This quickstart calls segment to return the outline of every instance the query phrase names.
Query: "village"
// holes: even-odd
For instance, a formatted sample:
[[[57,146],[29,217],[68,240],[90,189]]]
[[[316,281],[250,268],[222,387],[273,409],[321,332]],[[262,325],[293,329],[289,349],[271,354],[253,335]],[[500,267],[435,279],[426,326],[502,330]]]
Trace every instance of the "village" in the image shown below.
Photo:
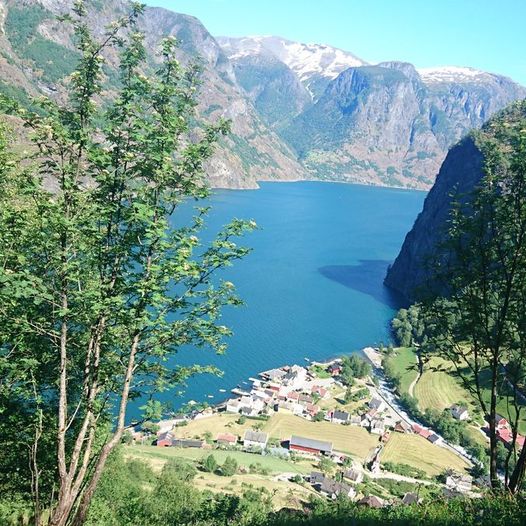
[[[472,497],[479,496],[478,487],[488,483],[483,477],[475,479],[468,473],[474,463],[465,452],[448,444],[438,433],[414,421],[383,391],[374,375],[355,381],[350,389],[342,379],[342,361],[337,359],[327,363],[311,363],[307,366],[291,365],[260,372],[251,382],[250,388],[244,389],[238,387],[232,391],[235,396],[218,405],[159,422],[154,443],[158,448],[200,449],[210,451],[238,451],[288,460],[297,459],[311,460],[313,469],[301,476],[301,483],[309,485],[314,491],[331,499],[343,495],[367,506],[378,507],[394,503],[411,504],[422,501],[417,488],[436,485],[444,498],[462,495]],[[365,480],[385,479],[414,484],[415,491],[408,491],[396,499],[381,497],[363,490]],[[428,472],[416,468],[420,461],[413,462],[414,472],[406,471],[412,464],[411,455],[424,457],[421,462],[432,464],[434,457],[444,456],[440,471],[441,479],[437,484],[438,465]],[[468,409],[454,404],[450,409],[452,417],[459,421],[469,420]],[[378,353],[369,347],[363,352],[377,373],[381,364]],[[508,429],[506,420],[499,416],[499,436],[506,437]],[[189,431],[204,430],[207,423],[217,431],[214,435],[209,430],[189,436]],[[327,460],[334,469],[325,470],[315,469]],[[134,439],[144,442],[144,433],[136,428]],[[285,427],[273,427],[274,422],[287,423]],[[239,428],[237,433],[228,430],[234,425]],[[429,476],[435,474],[432,483]],[[297,475],[290,477],[298,481]]]

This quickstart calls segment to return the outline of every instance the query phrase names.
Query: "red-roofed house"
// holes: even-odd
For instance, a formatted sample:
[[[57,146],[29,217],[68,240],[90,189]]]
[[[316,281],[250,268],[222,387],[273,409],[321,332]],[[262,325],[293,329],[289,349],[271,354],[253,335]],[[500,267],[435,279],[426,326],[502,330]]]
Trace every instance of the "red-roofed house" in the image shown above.
[[[328,393],[327,389],[323,388],[325,387],[317,386],[313,386],[311,390],[311,392],[313,395],[317,395],[321,397],[322,399],[326,397]]]
[[[238,437],[235,435],[228,433],[219,433],[216,438],[216,442],[219,444],[230,445],[234,445],[237,443]]]

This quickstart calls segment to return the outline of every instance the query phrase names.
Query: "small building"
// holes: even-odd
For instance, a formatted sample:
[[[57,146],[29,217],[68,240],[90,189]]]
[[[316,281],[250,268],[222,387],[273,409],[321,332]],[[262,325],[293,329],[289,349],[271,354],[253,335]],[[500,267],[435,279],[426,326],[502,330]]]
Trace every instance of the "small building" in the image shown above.
[[[451,414],[453,418],[460,421],[464,421],[469,419],[469,413],[466,407],[465,407],[455,404],[450,409]]]
[[[310,484],[314,485],[321,484],[325,478],[325,476],[322,472],[318,472],[312,471],[309,477]]]
[[[404,497],[402,499],[402,504],[407,505],[411,505],[418,504],[423,500],[421,499],[420,499],[416,493],[412,492],[407,492],[409,493],[405,493]]]
[[[378,497],[373,495],[369,495],[364,497],[358,501],[358,504],[361,505],[367,506],[371,508],[381,508],[385,506],[385,501],[382,499]]]
[[[472,487],[472,477],[466,474],[459,473],[455,472],[450,472],[446,479],[446,487],[449,489],[457,492],[464,493],[471,491]]]
[[[306,414],[312,418],[318,413],[319,413],[320,409],[319,406],[312,404],[307,404],[305,408],[305,412],[308,413]]]
[[[313,400],[311,396],[305,393],[302,393],[299,395],[298,402],[305,405],[308,404],[312,404],[313,402]]]
[[[362,421],[362,417],[359,415],[352,415],[350,419],[350,424],[360,426]]]
[[[169,431],[163,433],[159,433],[158,436],[156,443],[157,447],[170,447],[173,445],[174,435]]]
[[[289,449],[291,450],[309,454],[320,455],[320,454],[329,455],[332,453],[333,445],[331,442],[322,441],[293,435],[289,442]]]
[[[438,435],[434,433],[431,433],[427,438],[427,440],[433,444],[439,444],[442,442],[442,438]]]
[[[338,363],[333,363],[328,367],[327,372],[333,376],[337,376],[341,374],[342,368],[340,364]]]
[[[247,430],[245,433],[243,443],[244,447],[249,448],[256,448],[265,449],[268,441],[268,434],[260,431]]]
[[[368,405],[370,409],[373,409],[379,412],[381,412],[386,409],[386,404],[382,399],[378,398],[374,397],[376,398],[372,398]]]
[[[395,432],[404,433],[410,433],[411,431],[411,426],[404,421],[400,420],[395,424],[394,429]]]
[[[363,471],[353,468],[352,468],[345,471],[344,470],[343,476],[350,481],[354,483],[358,484],[362,482],[364,478],[364,474]]]
[[[240,400],[238,399],[228,399],[226,403],[226,412],[233,413],[239,413],[239,412],[241,408]]]
[[[316,385],[312,387],[311,392],[312,395],[316,395],[323,399],[327,398],[329,395],[329,393],[327,389],[321,386]]]
[[[230,433],[221,433],[217,435],[216,440],[217,443],[223,445],[235,445],[237,442],[238,438],[237,436]]]
[[[332,415],[332,422],[334,423],[345,424],[350,422],[351,415],[347,412],[343,411],[335,410]]]
[[[414,433],[419,435],[427,439],[432,433],[432,432],[428,430],[417,424],[413,424],[412,428]]]
[[[281,380],[287,373],[282,369],[271,369],[271,370],[260,373],[260,376],[270,381],[275,382]]]
[[[351,486],[345,483],[336,481],[325,476],[319,487],[320,492],[330,498],[335,499],[340,496],[345,496],[353,499],[356,495],[356,490]]]
[[[505,428],[509,427],[509,423],[508,423],[507,419],[502,416],[498,414],[496,414],[495,417],[495,425],[497,429],[500,428]]]
[[[370,432],[374,434],[381,435],[383,435],[385,431],[385,423],[383,419],[375,419],[371,421]]]

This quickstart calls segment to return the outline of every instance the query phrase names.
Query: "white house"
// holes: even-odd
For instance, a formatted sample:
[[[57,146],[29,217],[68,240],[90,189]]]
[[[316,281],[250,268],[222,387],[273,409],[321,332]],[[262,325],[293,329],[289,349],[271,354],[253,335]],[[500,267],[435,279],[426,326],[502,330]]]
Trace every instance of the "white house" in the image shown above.
[[[243,443],[244,447],[249,448],[258,448],[265,449],[268,441],[268,434],[260,431],[247,430],[245,433]]]
[[[369,405],[370,409],[373,409],[377,411],[377,412],[381,412],[385,410],[386,409],[386,405],[384,401],[382,399],[378,398],[372,398],[368,405]]]
[[[351,415],[347,412],[343,411],[335,410],[332,415],[332,422],[335,423],[343,424],[351,422],[350,421]]]
[[[469,418],[469,413],[466,407],[464,407],[455,404],[450,408],[451,414],[455,419],[461,421],[468,420]]]

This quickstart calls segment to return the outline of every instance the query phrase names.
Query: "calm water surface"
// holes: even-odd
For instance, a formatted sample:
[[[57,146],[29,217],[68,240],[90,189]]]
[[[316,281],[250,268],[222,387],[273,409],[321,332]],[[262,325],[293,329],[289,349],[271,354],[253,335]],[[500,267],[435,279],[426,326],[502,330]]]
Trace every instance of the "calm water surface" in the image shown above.
[[[305,364],[305,358],[320,360],[357,350],[389,339],[388,323],[400,301],[382,283],[388,264],[394,260],[408,231],[422,207],[425,193],[420,192],[331,183],[302,182],[298,183],[262,183],[260,190],[248,191],[216,190],[209,204],[213,207],[208,222],[208,238],[233,217],[255,220],[261,229],[249,235],[243,241],[254,249],[247,258],[221,274],[221,278],[233,281],[246,306],[239,308],[228,308],[224,313],[222,322],[235,330],[226,355],[218,356],[209,351],[186,349],[177,356],[175,362],[183,364],[197,363],[214,365],[225,371],[222,378],[205,375],[191,380],[185,394],[180,396],[166,395],[165,400],[173,401],[178,406],[190,400],[216,402],[228,396],[218,390],[229,390],[260,371],[285,364]],[[177,222],[191,216],[193,203],[179,214]]]

